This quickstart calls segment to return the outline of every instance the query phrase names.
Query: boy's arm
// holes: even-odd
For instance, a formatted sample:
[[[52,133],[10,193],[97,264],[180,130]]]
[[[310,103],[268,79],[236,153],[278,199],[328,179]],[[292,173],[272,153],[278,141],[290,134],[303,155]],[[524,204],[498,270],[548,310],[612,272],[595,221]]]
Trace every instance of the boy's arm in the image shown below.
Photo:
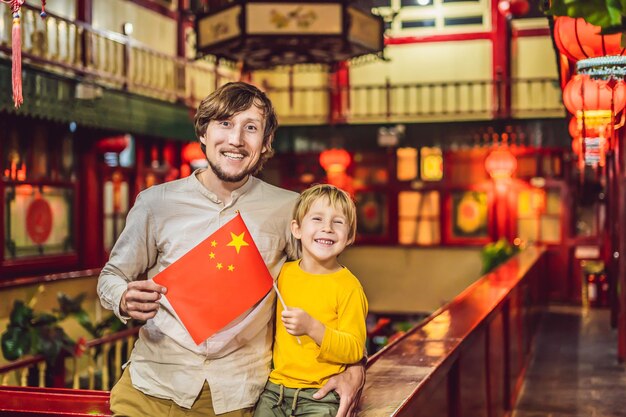
[[[367,301],[361,287],[359,285],[341,296],[337,311],[338,319],[337,329],[331,329],[308,314],[305,310],[298,308],[290,308],[281,312],[281,319],[287,332],[293,336],[309,335],[320,347],[319,358],[329,362],[344,364],[352,364],[362,359],[365,351],[366,328],[365,323],[367,311]]]
[[[356,363],[363,358],[363,354],[365,350],[366,330],[366,318],[368,306],[366,298],[361,286],[354,288],[341,299],[338,308],[338,324],[337,329],[332,329],[326,326],[318,358],[331,362],[346,364]]]

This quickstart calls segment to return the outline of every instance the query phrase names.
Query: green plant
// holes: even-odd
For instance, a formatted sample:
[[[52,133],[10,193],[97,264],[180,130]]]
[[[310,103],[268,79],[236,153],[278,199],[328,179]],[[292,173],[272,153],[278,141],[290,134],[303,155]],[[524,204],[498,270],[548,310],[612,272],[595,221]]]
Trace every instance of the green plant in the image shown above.
[[[97,324],[93,324],[81,306],[86,294],[81,294],[74,298],[69,297],[61,292],[57,297],[59,308],[50,313],[38,313],[33,310],[34,299],[27,304],[20,300],[15,300],[7,327],[0,340],[3,355],[7,360],[12,361],[29,354],[35,355],[42,354],[49,364],[54,364],[62,351],[68,354],[82,354],[86,341],[83,336],[76,342],[69,337],[60,325],[63,320],[72,317],[87,331],[92,338],[99,338],[107,332],[115,332],[126,326],[117,317],[113,316],[108,317]]]
[[[551,0],[549,9],[547,11],[548,14],[556,16],[582,17],[587,22],[602,28],[602,34],[622,33],[626,32],[626,0]],[[622,34],[622,45],[626,41],[626,37]]]
[[[495,242],[490,243],[484,246],[481,252],[482,268],[482,273],[485,274],[504,262],[519,251],[519,248],[513,245],[503,238],[502,238]]]

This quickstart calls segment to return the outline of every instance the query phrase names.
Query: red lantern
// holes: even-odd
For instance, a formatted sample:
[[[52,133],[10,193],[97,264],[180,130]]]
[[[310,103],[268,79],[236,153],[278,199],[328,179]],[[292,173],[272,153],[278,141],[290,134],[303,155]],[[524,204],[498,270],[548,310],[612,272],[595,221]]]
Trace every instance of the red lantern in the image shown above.
[[[127,135],[118,136],[100,139],[96,144],[96,149],[101,153],[119,153],[123,151],[127,147],[129,143],[129,139]]]
[[[530,6],[528,0],[510,0],[510,10],[514,18],[515,17],[519,17],[523,16],[527,14],[530,8]]]
[[[581,152],[582,144],[582,138],[578,137],[574,137],[572,140],[571,144],[572,150],[576,155],[580,156]]]
[[[501,0],[498,4],[499,13],[508,18],[509,16],[516,17],[520,17],[528,13],[530,6],[527,0]]]
[[[329,149],[321,152],[319,159],[320,164],[324,169],[327,173],[331,173],[344,172],[350,164],[351,160],[351,156],[346,150],[342,149]]]
[[[626,52],[626,48],[621,47],[621,33],[609,35],[600,35],[601,28],[588,23],[582,18],[573,18],[565,16],[555,18],[554,35],[555,42],[560,52],[567,56],[570,60],[575,61],[582,59],[610,55],[624,55]]]
[[[592,80],[588,75],[577,75],[570,80],[563,91],[563,100],[566,107],[570,113],[576,115],[578,111],[611,110],[611,100],[613,99],[614,112],[617,113],[621,111],[626,104],[626,84],[621,82],[616,84],[612,90],[607,81],[599,80]]]
[[[506,148],[501,148],[492,151],[487,157],[485,161],[485,167],[490,176],[495,180],[502,179],[506,179],[510,178],[517,168],[517,161],[514,155]]]
[[[578,128],[578,121],[576,117],[572,117],[569,122],[568,129],[569,133],[572,138],[577,138],[580,134],[580,132]]]
[[[202,151],[199,142],[191,142],[184,146],[182,150],[182,157],[183,161],[188,163],[195,160],[204,160],[206,157]]]

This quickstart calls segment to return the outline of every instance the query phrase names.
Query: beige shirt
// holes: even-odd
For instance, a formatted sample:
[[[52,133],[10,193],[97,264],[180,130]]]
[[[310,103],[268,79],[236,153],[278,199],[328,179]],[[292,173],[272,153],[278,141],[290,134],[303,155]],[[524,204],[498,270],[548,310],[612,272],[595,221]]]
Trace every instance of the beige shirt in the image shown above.
[[[289,231],[289,224],[297,194],[271,185],[251,176],[242,187],[232,193],[232,201],[225,205],[199,182],[195,172],[187,178],[152,187],[140,193],[128,216],[126,226],[112,250],[109,262],[104,266],[98,281],[98,293],[104,307],[112,310],[120,317],[119,304],[128,282],[136,279],[146,271],[149,280],[235,216],[235,210],[239,211],[272,275],[276,278],[287,257],[287,251],[295,247]],[[174,312],[166,297],[162,298],[159,312],[140,329],[139,337],[130,358],[130,374],[134,386],[145,394],[172,400],[183,407],[190,408],[207,380],[210,387],[214,409],[217,414],[253,406],[261,392],[269,374],[271,357],[272,329],[275,296],[273,290],[258,304],[201,344],[196,345]]]

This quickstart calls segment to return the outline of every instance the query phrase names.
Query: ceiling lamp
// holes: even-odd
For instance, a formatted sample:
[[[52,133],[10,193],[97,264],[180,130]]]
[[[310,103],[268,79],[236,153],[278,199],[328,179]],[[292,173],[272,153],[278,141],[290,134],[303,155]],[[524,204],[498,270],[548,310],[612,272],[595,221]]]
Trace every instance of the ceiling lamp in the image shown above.
[[[565,16],[560,16],[555,19],[554,34],[554,40],[560,52],[567,56],[570,60],[575,61],[582,59],[602,56],[607,55],[624,55],[626,52],[626,48],[621,46],[621,33],[609,35],[600,35],[601,28],[588,23],[582,18],[573,18]]]
[[[319,159],[320,164],[328,174],[336,173],[340,173],[345,172],[351,161],[351,157],[348,151],[344,149],[328,149],[321,152]]]
[[[488,155],[485,161],[485,167],[490,176],[495,180],[510,179],[517,167],[517,161],[514,155],[509,151],[507,147],[503,147],[494,150]]]
[[[240,0],[236,1],[220,1],[220,6],[197,15],[196,22],[197,58],[208,54],[242,63],[246,69],[260,69],[283,65],[310,63],[330,64],[363,55],[382,52],[384,45],[383,38],[384,24],[382,18],[350,5],[350,0],[333,0],[321,2],[311,2],[307,1],[291,2],[251,0]]]

